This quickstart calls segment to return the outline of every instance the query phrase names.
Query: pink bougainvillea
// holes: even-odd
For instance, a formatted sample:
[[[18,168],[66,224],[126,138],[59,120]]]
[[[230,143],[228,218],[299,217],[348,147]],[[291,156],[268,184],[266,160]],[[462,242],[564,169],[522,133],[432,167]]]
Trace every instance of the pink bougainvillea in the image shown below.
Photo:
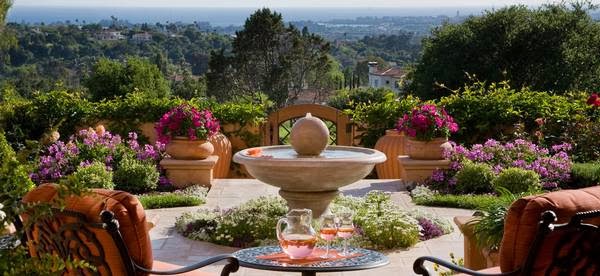
[[[190,140],[204,140],[212,136],[218,132],[220,128],[219,122],[218,121],[209,110],[198,111],[195,107],[187,104],[182,104],[172,109],[163,115],[160,120],[156,124],[155,128],[157,132],[159,141],[166,144],[173,138],[177,136],[182,136],[186,137]]]

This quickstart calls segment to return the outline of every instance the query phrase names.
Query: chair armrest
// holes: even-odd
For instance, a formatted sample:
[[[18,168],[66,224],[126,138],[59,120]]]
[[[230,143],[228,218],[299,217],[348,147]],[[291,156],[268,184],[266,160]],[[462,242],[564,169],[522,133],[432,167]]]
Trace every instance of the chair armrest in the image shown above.
[[[520,270],[504,273],[496,274],[492,274],[482,273],[477,271],[471,270],[447,261],[437,258],[429,256],[424,256],[417,258],[413,264],[413,269],[416,274],[428,276],[433,274],[424,266],[424,261],[429,261],[452,270],[458,272],[470,275],[479,276],[498,276],[517,275],[520,271]]]
[[[239,264],[237,259],[233,255],[227,254],[223,254],[212,257],[208,258],[204,260],[194,264],[177,269],[165,271],[155,271],[141,267],[136,264],[136,270],[142,271],[146,273],[158,275],[171,275],[184,273],[192,271],[206,266],[226,259],[227,263],[221,272],[221,276],[226,276],[233,272],[236,272],[239,268]]]

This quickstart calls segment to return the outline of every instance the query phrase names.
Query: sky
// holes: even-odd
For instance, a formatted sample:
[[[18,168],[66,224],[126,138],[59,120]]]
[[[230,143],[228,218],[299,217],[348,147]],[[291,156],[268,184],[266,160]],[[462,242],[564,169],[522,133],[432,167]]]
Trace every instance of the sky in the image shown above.
[[[396,7],[400,8],[413,7],[443,7],[476,6],[492,6],[499,7],[514,4],[522,4],[534,6],[556,1],[548,0],[460,0],[349,0],[223,0],[219,1],[211,0],[13,0],[14,6],[57,6],[84,7],[88,6],[101,7],[344,7],[348,8],[353,7]]]

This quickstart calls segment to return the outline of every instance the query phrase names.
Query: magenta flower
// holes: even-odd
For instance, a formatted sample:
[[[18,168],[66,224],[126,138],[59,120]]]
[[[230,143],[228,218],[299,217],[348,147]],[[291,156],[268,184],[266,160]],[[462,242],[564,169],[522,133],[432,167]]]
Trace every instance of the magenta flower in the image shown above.
[[[414,108],[410,113],[402,115],[404,116],[398,120],[396,129],[399,131],[404,131],[409,137],[414,137],[418,140],[428,141],[434,138],[440,137],[447,138],[452,133],[459,131],[458,125],[454,120],[443,108],[439,108],[432,104],[426,104]]]
[[[173,138],[176,136],[184,136],[191,140],[205,140],[218,132],[220,128],[219,122],[213,117],[212,113],[208,110],[199,111],[189,104],[182,104],[172,109],[163,115],[160,120],[156,123],[155,128],[157,132],[159,141],[164,144],[168,143]]]

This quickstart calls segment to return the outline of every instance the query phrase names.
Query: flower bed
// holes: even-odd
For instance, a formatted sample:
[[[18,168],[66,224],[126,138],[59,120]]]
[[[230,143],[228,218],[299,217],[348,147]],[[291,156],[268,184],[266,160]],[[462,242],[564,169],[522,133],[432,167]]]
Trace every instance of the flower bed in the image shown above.
[[[141,146],[137,140],[137,134],[132,132],[125,141],[118,135],[114,135],[100,126],[95,130],[90,128],[79,131],[77,135],[71,136],[68,142],[57,141],[48,147],[44,155],[42,155],[36,169],[30,176],[35,183],[56,182],[67,176],[75,174],[81,180],[89,179],[95,181],[90,181],[87,186],[91,188],[113,188],[112,183],[106,183],[115,180],[115,188],[133,192],[144,192],[156,189],[159,181],[159,168],[158,164],[164,155],[164,144],[147,145]],[[104,164],[105,173],[99,171],[103,168],[97,164]],[[104,175],[106,179],[97,179]],[[114,175],[113,179],[107,175]],[[89,167],[95,170],[85,169]],[[132,172],[136,177],[132,178]]]
[[[494,184],[501,185],[513,192],[521,192],[520,187],[513,188],[506,184],[495,184],[500,181],[493,182],[495,178],[510,168],[517,168],[527,171],[532,171],[539,176],[539,183],[525,181],[532,178],[525,172],[516,172],[524,183],[531,183],[532,187],[523,188],[523,190],[536,189],[552,189],[569,184],[572,161],[567,153],[572,147],[568,144],[555,145],[548,149],[527,141],[520,139],[510,142],[502,143],[491,139],[483,144],[476,144],[469,148],[459,145],[455,145],[453,150],[445,153],[446,157],[451,160],[450,169],[445,171],[439,170],[434,172],[427,185],[434,189],[451,193],[485,193],[494,192]],[[509,179],[508,175],[505,179]]]
[[[350,239],[351,244],[358,246],[379,249],[403,248],[413,246],[416,242],[451,232],[452,228],[448,221],[424,213],[403,211],[391,201],[389,194],[378,191],[371,191],[363,198],[340,196],[334,200],[330,208],[334,213],[350,209],[355,215],[356,235]],[[279,197],[262,197],[243,204],[238,207],[226,210],[201,210],[194,212],[185,213],[176,220],[176,229],[183,235],[191,239],[207,241],[223,245],[238,247],[245,247],[276,243],[275,236],[275,226],[279,218],[285,216],[287,209],[284,200]],[[314,225],[318,229],[317,220]]]

